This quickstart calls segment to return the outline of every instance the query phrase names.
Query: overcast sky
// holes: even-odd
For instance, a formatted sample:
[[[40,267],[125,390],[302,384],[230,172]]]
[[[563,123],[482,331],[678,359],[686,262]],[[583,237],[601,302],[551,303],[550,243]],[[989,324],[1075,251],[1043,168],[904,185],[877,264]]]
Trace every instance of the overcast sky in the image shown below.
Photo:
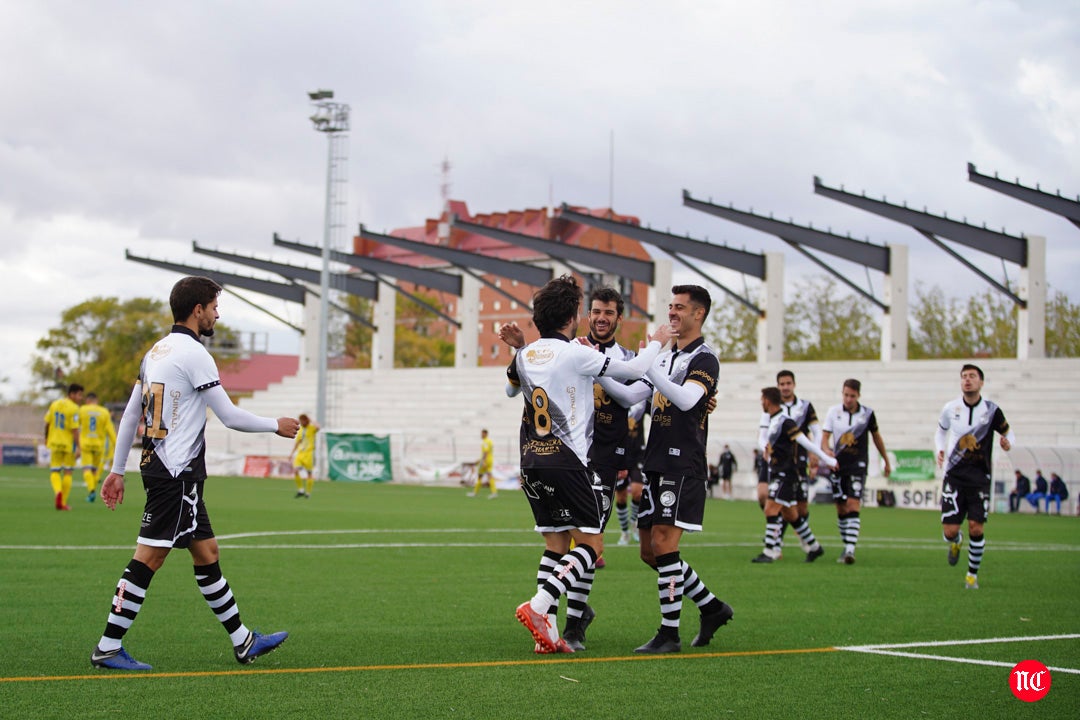
[[[6,0],[0,4],[0,260],[5,288],[0,396],[10,398],[26,385],[33,346],[65,309],[95,295],[164,298],[177,275],[123,260],[124,252],[256,274],[191,252],[190,242],[314,266],[315,260],[272,248],[272,233],[315,245],[322,239],[327,139],[312,129],[306,91],[329,87],[352,108],[348,218],[378,231],[419,224],[439,213],[440,160],[450,158],[452,195],[480,213],[564,203],[614,208],[659,228],[760,251],[781,251],[781,241],[681,206],[681,192],[885,243],[910,246],[912,277],[966,295],[984,286],[915,231],[814,194],[811,178],[1012,232],[1045,235],[1050,284],[1080,301],[1080,229],[1054,215],[968,182],[965,164],[1075,198],[1080,192],[1080,6],[1070,1],[941,0],[780,2],[491,1],[221,2],[151,3]],[[269,333],[274,352],[298,352],[300,338],[292,331],[225,295],[221,319],[237,329]],[[299,323],[299,307],[248,293],[274,312]],[[787,251],[788,282],[815,270]],[[1001,278],[1001,261],[970,253],[989,273]],[[610,137],[614,136],[614,186],[609,181]],[[1019,268],[1005,265],[1014,282]]]

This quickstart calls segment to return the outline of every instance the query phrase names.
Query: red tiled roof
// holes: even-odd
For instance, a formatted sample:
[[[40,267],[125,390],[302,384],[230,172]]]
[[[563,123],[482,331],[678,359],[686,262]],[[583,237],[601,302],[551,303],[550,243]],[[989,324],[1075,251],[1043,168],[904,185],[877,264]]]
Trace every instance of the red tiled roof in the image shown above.
[[[249,393],[266,389],[270,384],[279,382],[286,377],[296,375],[299,369],[299,356],[278,354],[256,354],[248,357],[220,363],[220,377],[222,386],[230,393]]]

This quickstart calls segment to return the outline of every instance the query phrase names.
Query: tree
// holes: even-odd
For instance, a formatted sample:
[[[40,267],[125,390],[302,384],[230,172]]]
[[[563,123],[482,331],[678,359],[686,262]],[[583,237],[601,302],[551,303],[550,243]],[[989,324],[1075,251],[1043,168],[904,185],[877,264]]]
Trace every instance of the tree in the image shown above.
[[[854,293],[841,293],[839,283],[831,276],[811,276],[797,283],[793,299],[785,304],[785,325],[784,358],[792,361],[876,359],[880,357],[881,330],[879,320],[870,312],[868,303]]]
[[[348,367],[370,368],[373,331],[370,327],[354,320],[350,317],[345,324],[342,334],[342,346],[341,351]],[[344,300],[345,307],[358,316],[370,319],[373,313],[373,302],[367,299],[347,293]]]
[[[105,401],[126,401],[139,372],[139,365],[144,354],[172,325],[171,313],[162,301],[146,298],[136,298],[123,301],[114,297],[94,297],[61,312],[59,326],[50,330],[36,343],[37,352],[31,357],[31,373],[36,386],[30,391],[35,400],[54,395],[57,389],[75,381],[95,392]],[[226,340],[236,334],[219,322],[215,329],[215,338]]]
[[[716,351],[721,361],[738,362],[753,362],[756,358],[759,316],[754,311],[729,296],[725,295],[723,302],[713,304],[703,332],[709,345]],[[751,301],[757,303],[755,298],[751,296]]]
[[[450,341],[444,329],[439,332],[432,332],[436,322],[443,322],[429,310],[413,300],[399,294],[396,301],[396,316],[394,364],[398,368],[453,366],[455,349],[454,343]],[[430,305],[439,306],[438,298],[432,294],[415,293],[417,297]]]
[[[1047,307],[1046,332],[1045,340],[1047,357],[1075,357],[1080,356],[1080,306],[1071,303],[1066,295],[1060,291],[1054,291],[1048,300]]]
[[[970,297],[966,301],[956,298],[946,298],[942,289],[936,286],[928,289],[921,283],[916,283],[916,299],[912,306],[909,333],[909,356],[913,359],[936,358],[993,357],[1016,357],[1017,307],[1009,298],[989,289]]]

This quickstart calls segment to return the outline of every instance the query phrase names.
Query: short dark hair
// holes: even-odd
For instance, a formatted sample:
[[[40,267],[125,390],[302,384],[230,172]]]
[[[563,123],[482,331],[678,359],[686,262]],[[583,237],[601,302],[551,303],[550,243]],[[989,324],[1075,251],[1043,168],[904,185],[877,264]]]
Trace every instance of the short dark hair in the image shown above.
[[[770,403],[778,406],[782,404],[782,397],[778,388],[774,386],[762,388],[761,396]]]
[[[972,370],[976,371],[979,376],[980,380],[984,380],[984,374],[981,368],[973,364],[963,364],[961,371],[961,376],[965,371]]]
[[[533,295],[533,321],[541,335],[554,333],[572,321],[578,314],[583,293],[575,278],[571,275],[563,275],[548,282]]]
[[[86,401],[91,402],[89,401],[97,400],[98,398],[97,394],[94,392],[89,392],[91,393],[87,393],[85,397]]]
[[[687,284],[673,286],[671,291],[673,295],[687,294],[692,302],[698,305],[704,309],[704,313],[703,320],[707,317],[711,308],[711,297],[708,291],[704,288],[698,285]]]
[[[615,302],[616,306],[617,316],[622,317],[624,309],[624,301],[620,293],[612,287],[606,286],[599,286],[590,293],[590,311],[592,301],[599,301],[605,303]]]
[[[70,395],[75,393],[84,391],[84,387],[80,384],[76,383],[72,383],[68,385],[67,394]]]
[[[776,381],[779,382],[782,377],[790,377],[794,383],[795,379],[795,376],[792,370],[782,369],[777,373],[776,377]]]
[[[858,379],[850,378],[843,381],[843,387],[851,389],[858,393],[861,393],[861,383]]]
[[[170,296],[170,306],[172,311],[174,322],[180,323],[186,321],[192,314],[196,306],[202,305],[206,306],[215,300],[223,287],[208,277],[198,276],[188,276],[180,280],[173,286]]]

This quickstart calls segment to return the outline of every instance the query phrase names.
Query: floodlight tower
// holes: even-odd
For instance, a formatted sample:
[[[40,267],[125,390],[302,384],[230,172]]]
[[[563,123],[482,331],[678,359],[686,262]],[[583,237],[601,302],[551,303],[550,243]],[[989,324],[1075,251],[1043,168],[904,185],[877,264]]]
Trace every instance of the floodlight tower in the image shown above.
[[[319,89],[308,94],[316,110],[310,117],[316,131],[326,133],[328,140],[328,151],[324,232],[320,281],[319,348],[316,411],[316,422],[325,429],[327,421],[327,387],[329,328],[329,268],[331,247],[337,249],[340,234],[345,228],[345,213],[347,205],[349,105],[331,101],[335,95],[332,90]]]

